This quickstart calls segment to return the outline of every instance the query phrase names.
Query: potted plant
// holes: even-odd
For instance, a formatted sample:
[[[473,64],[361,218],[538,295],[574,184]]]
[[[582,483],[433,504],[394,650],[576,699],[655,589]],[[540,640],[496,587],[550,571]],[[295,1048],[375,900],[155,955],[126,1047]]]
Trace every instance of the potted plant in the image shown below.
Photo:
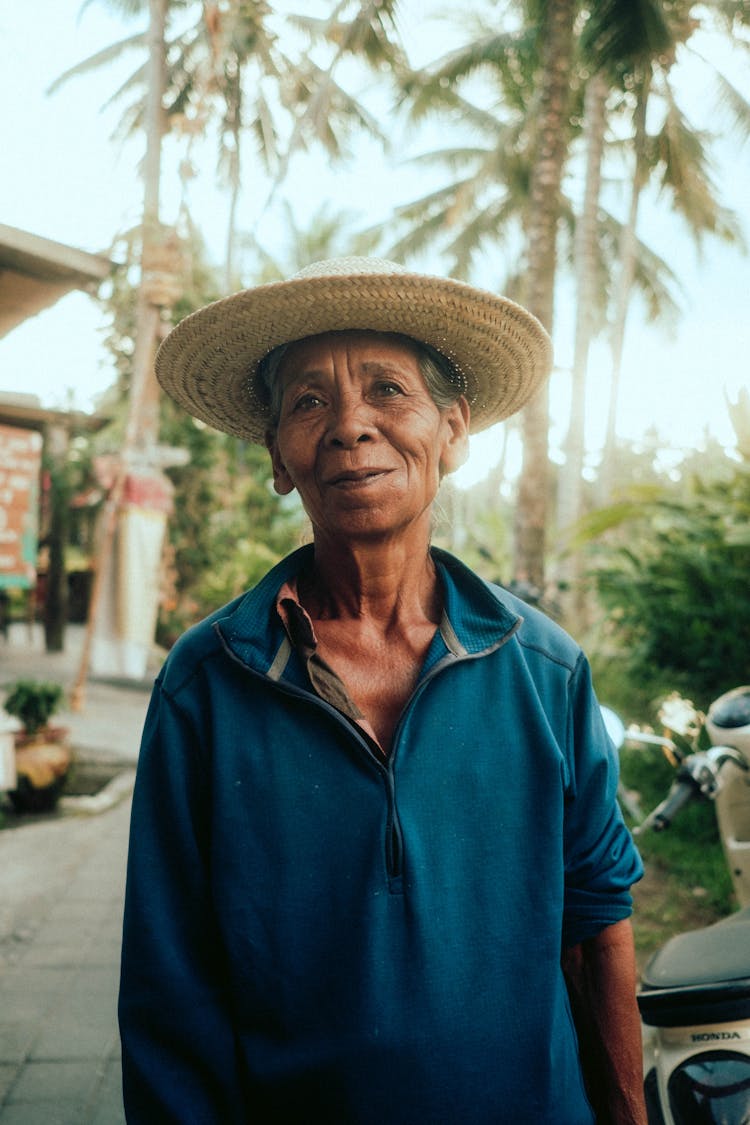
[[[17,785],[9,794],[15,808],[19,811],[48,811],[54,807],[61,792],[72,760],[67,727],[49,725],[50,721],[64,699],[61,685],[51,682],[28,680],[19,680],[10,686],[4,704],[5,712],[19,720],[23,728],[14,735]]]

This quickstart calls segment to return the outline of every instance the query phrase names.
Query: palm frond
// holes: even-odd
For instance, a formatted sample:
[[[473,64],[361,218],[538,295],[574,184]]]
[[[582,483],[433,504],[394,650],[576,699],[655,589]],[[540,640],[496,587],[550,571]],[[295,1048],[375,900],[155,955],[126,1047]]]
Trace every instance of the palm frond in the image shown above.
[[[728,113],[730,121],[730,126],[742,143],[746,143],[750,137],[750,102],[724,74],[717,73],[715,79],[719,111]]]
[[[635,238],[635,267],[633,285],[640,293],[646,306],[648,321],[661,320],[668,327],[676,322],[681,310],[677,297],[682,287],[678,277],[666,261],[641,239]],[[601,207],[599,217],[600,236],[598,240],[602,253],[600,268],[602,274],[600,285],[605,288],[614,271],[621,240],[623,223],[606,209]]]
[[[474,177],[470,175],[462,179],[455,181],[436,189],[417,199],[397,207],[394,212],[394,220],[398,223],[413,223],[417,225],[425,222],[437,213],[443,216],[442,220],[446,226],[453,226],[460,200],[464,205],[477,184]]]
[[[448,148],[420,153],[408,158],[409,165],[439,166],[450,168],[465,168],[470,165],[479,164],[487,155],[487,149],[482,146],[475,146],[464,145],[454,148]]]
[[[107,110],[116,104],[128,93],[134,90],[145,90],[149,65],[145,61],[102,103],[102,109]],[[145,104],[145,93],[140,93],[136,100],[142,109]],[[118,127],[117,132],[123,135],[122,130]]]
[[[534,42],[529,34],[486,32],[422,70],[410,70],[400,78],[400,100],[410,106],[411,117],[417,122],[437,110],[455,108],[461,84],[481,71],[489,83],[498,90],[498,100],[506,112],[525,112],[529,101],[533,96],[536,59]]]
[[[387,137],[380,124],[361,102],[338,84],[330,70],[324,71],[308,58],[306,69],[295,71],[293,83],[286,95],[288,107],[296,107],[297,115],[294,130],[279,168],[277,183],[285,176],[293,153],[315,141],[321,144],[333,159],[346,155],[349,133],[359,128],[383,144],[387,144]]]
[[[580,39],[581,54],[593,73],[601,69],[611,71],[630,66],[640,60],[656,58],[674,49],[674,35],[665,11],[666,6],[659,0],[599,0],[590,6],[588,18],[584,24]]]
[[[451,275],[468,279],[471,275],[474,262],[477,256],[491,245],[501,249],[509,241],[514,222],[518,225],[518,214],[511,200],[507,196],[498,200],[494,200],[487,206],[478,211],[470,221],[463,223],[459,232],[445,247],[445,253],[452,261]]]
[[[123,55],[127,50],[145,48],[147,41],[147,33],[143,31],[125,38],[99,51],[69,68],[56,78],[46,90],[46,94],[52,94],[58,91],[60,87],[73,78],[90,72],[115,61]]]
[[[491,68],[493,72],[506,73],[510,59],[526,41],[516,33],[489,32],[452,51],[427,68],[427,73],[437,83],[454,85],[474,75],[480,69]]]
[[[385,251],[388,257],[398,261],[404,261],[417,256],[436,246],[445,229],[444,217],[438,214],[413,227],[397,240],[390,242]]]
[[[406,57],[399,40],[396,19],[397,0],[362,0],[356,13],[349,20],[342,17],[347,5],[341,3],[328,18],[319,18],[303,15],[290,16],[290,22],[308,35],[312,42],[324,41],[335,48],[337,57],[352,56],[364,61],[373,69],[384,67],[406,67]]]
[[[650,142],[658,161],[657,171],[660,188],[670,193],[675,210],[683,216],[696,242],[700,245],[703,235],[709,233],[728,242],[736,242],[741,239],[740,228],[735,214],[720,204],[711,170],[705,135],[692,129],[673,99],[661,130]]]

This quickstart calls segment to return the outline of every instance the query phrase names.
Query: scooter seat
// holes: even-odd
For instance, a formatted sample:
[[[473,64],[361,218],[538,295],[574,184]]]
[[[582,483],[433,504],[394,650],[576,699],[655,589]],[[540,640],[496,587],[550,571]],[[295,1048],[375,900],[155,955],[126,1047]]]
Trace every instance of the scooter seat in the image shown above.
[[[750,906],[708,927],[678,935],[669,940],[648,962],[643,973],[638,1002],[643,1022],[655,1026],[683,1026],[750,1018]]]

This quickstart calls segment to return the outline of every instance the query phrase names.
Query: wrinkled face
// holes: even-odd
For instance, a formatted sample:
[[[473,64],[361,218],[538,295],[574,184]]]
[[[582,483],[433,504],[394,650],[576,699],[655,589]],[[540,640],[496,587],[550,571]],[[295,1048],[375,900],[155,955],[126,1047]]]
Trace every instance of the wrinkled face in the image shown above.
[[[283,388],[278,428],[268,435],[267,444],[272,457],[275,489],[282,495],[297,489],[317,534],[351,537],[391,536],[422,522],[429,529],[429,512],[442,475],[460,466],[467,454],[469,409],[464,398],[442,411],[435,405],[420,371],[416,352],[404,340],[369,332],[339,332],[308,338],[289,346],[277,374]]]

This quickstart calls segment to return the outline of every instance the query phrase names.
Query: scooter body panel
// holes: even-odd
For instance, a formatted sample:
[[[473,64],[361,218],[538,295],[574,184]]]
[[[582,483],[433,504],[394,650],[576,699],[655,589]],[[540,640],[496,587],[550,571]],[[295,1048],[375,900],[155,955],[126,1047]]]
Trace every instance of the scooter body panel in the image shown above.
[[[697,1122],[708,1125],[748,1125],[750,1121],[750,1019],[728,1023],[703,1024],[681,1027],[650,1028],[646,1040],[645,1070],[650,1077],[646,1083],[650,1125],[693,1125]]]
[[[733,884],[733,888],[740,907],[750,906],[750,772],[728,763],[723,771],[722,784],[715,798],[715,808],[722,844]]]
[[[655,953],[643,970],[638,1000],[644,1031],[644,1085],[649,1125],[750,1125],[750,684],[723,694],[703,716],[690,702],[674,696],[665,701],[659,714],[665,726],[664,736],[628,731],[629,740],[662,746],[677,772],[666,798],[639,825],[636,831],[667,829],[682,808],[696,797],[714,802],[720,836],[739,910],[714,925],[676,935]],[[702,733],[709,734],[710,749],[701,748]]]

